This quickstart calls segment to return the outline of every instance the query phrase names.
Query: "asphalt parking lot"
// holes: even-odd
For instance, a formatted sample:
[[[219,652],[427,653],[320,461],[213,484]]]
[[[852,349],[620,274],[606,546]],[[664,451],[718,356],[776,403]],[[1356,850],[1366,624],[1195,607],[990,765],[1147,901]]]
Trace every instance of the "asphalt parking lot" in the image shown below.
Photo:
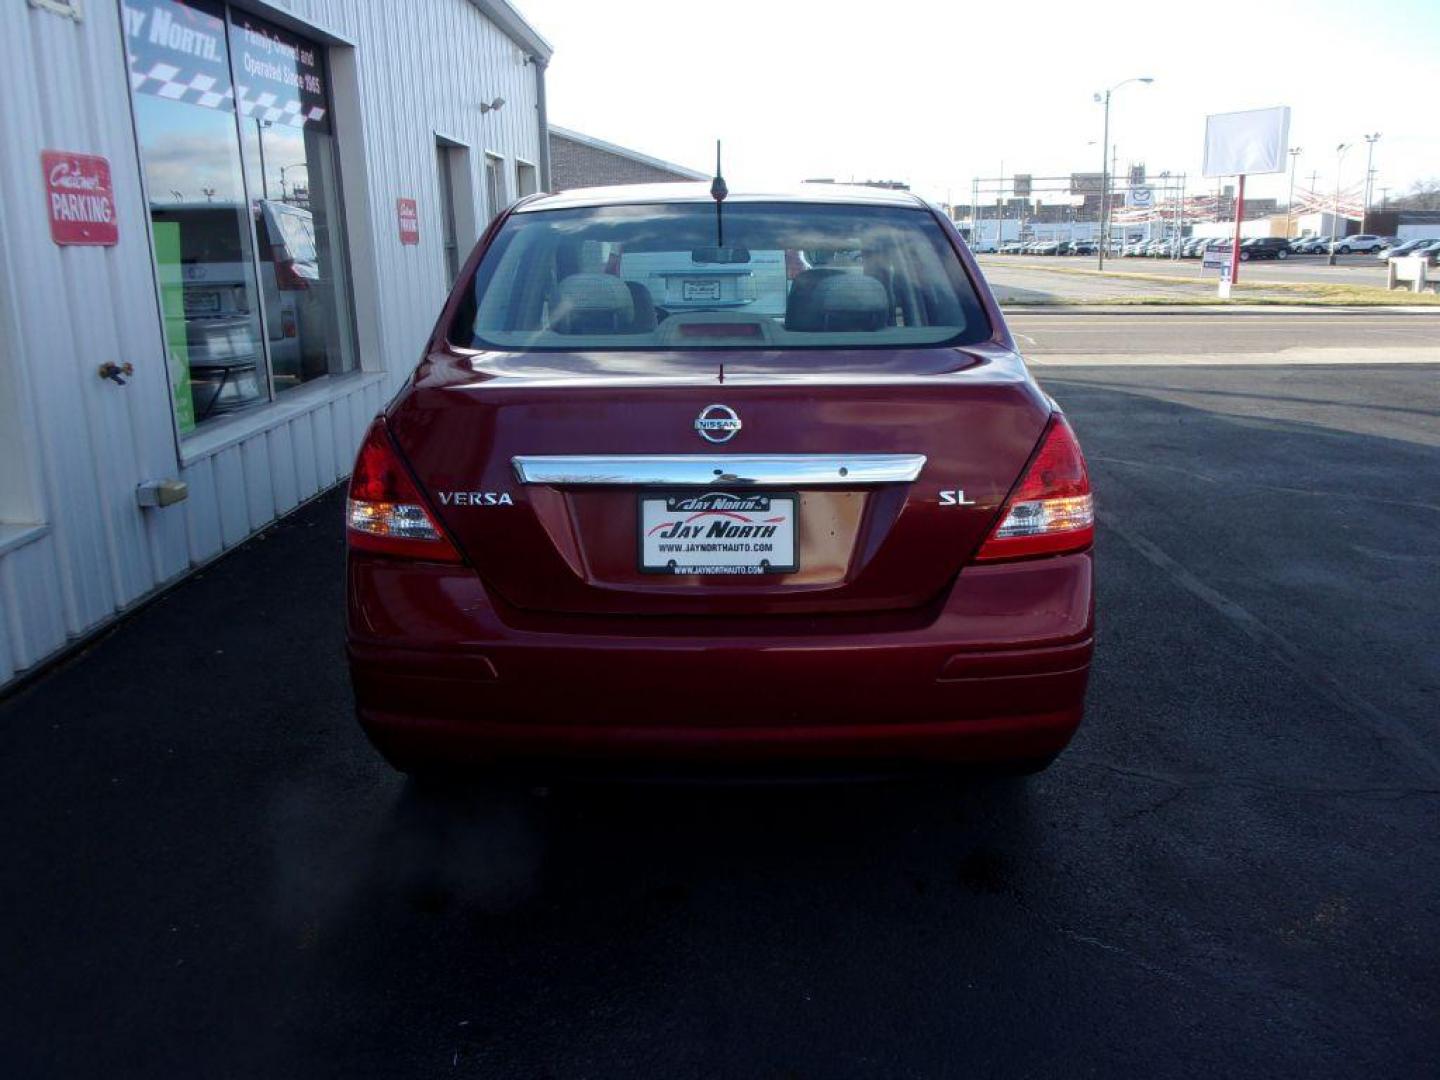
[[[1439,596],[1440,366],[1067,365],[1036,370],[1070,415],[1091,458],[1099,504],[1100,635],[1087,722],[1068,754],[1029,784],[978,781],[776,790],[564,789],[513,804],[478,793],[422,801],[374,756],[353,724],[341,649],[341,495],[334,491],[170,592],[79,656],[1,704],[0,818],[8,861],[0,1059],[8,1076],[1233,1076],[1432,1076],[1440,1047],[1440,627]]]
[[[1107,258],[1103,275],[1097,272],[1094,257],[986,255],[978,259],[999,300],[1004,304],[1099,303],[1143,297],[1193,302],[1215,297],[1219,271],[1204,271],[1199,259]],[[1280,299],[1273,286],[1289,286],[1289,293],[1321,285],[1360,286],[1384,290],[1388,276],[1385,264],[1368,255],[1339,256],[1336,267],[1327,267],[1325,257],[1296,256],[1289,259],[1253,261],[1241,264],[1236,296],[1252,296],[1262,289],[1271,300]],[[1404,293],[1396,293],[1398,303],[1404,301]]]
[[[1386,262],[1368,254],[1337,256],[1336,266],[1328,266],[1326,256],[1291,256],[1284,260],[1272,259],[1247,261],[1242,264],[1239,280],[1296,283],[1318,282],[1385,286],[1387,274]],[[1214,286],[1216,271],[1204,272],[1200,258],[1181,259],[1107,256],[1105,270],[1118,272],[1167,275],[1183,279],[1202,279]],[[1077,268],[1092,269],[1098,264],[1095,257],[986,255],[980,257],[988,276],[998,267],[1010,266],[1033,270]]]

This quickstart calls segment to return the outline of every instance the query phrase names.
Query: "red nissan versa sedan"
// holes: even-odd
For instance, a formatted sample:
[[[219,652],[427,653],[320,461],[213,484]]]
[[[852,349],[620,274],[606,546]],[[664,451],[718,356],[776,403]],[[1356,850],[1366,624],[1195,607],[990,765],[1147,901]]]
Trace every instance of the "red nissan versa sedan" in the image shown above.
[[[369,429],[353,471],[348,500],[348,650],[360,721],[376,747],[401,770],[527,764],[554,771],[601,764],[606,770],[841,766],[845,772],[984,762],[1039,769],[1067,744],[1081,718],[1093,638],[1092,501],[1086,466],[1071,427],[1027,371],[979,270],[948,219],[906,192],[817,188],[800,195],[731,195],[719,203],[701,184],[581,190],[526,199],[495,221],[468,262],[410,382]]]

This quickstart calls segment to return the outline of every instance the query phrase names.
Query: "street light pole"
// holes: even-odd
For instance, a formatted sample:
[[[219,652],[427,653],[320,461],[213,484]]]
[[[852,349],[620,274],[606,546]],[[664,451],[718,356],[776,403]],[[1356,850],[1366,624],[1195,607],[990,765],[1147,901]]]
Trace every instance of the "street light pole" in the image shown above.
[[[1108,243],[1108,233],[1111,171],[1109,157],[1109,128],[1110,102],[1112,93],[1128,83],[1137,82],[1148,84],[1154,82],[1153,77],[1131,77],[1105,90],[1103,96],[1097,93],[1092,96],[1096,104],[1103,101],[1104,113],[1102,152],[1102,183],[1101,200],[1100,243],[1098,247],[1098,269],[1103,270],[1104,266],[1105,250]]]
[[[1107,227],[1109,196],[1109,118],[1110,102],[1112,90],[1108,88],[1104,94],[1104,116],[1102,146],[1102,179],[1100,209],[1099,243],[1097,248],[1098,258],[1098,269],[1103,271],[1107,242]]]
[[[1331,237],[1327,265],[1336,266],[1336,255],[1335,250],[1339,200],[1341,187],[1341,170],[1344,154],[1349,148],[1349,144],[1341,143],[1336,147],[1337,157],[1337,170],[1334,202],[1332,206],[1332,220]]]
[[[1298,157],[1303,149],[1299,147],[1289,148],[1288,152],[1291,157],[1289,197],[1287,203],[1287,240],[1291,235],[1293,228],[1293,204],[1296,168],[1298,161]]]
[[[1002,159],[1000,166],[1000,175],[997,190],[997,254],[1003,240],[1003,222],[1004,218],[1003,207],[1004,177],[1004,163]]]
[[[1381,133],[1377,132],[1372,134],[1365,134],[1364,138],[1368,145],[1367,150],[1367,164],[1364,188],[1364,199],[1361,229],[1363,233],[1367,228],[1367,221],[1371,204],[1373,173],[1373,152],[1375,143],[1380,139]]]

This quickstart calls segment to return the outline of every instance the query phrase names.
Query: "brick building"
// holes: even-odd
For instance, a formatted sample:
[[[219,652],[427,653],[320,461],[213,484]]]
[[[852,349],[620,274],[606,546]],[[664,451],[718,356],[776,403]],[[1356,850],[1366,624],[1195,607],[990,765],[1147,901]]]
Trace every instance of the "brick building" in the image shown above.
[[[551,124],[548,129],[553,191],[622,184],[709,180],[709,174],[696,171],[573,131]]]

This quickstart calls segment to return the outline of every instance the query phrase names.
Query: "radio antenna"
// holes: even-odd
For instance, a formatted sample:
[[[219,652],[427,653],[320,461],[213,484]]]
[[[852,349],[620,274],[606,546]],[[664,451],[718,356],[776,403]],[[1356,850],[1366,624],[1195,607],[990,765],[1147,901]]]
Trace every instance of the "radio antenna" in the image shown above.
[[[722,174],[721,157],[721,141],[717,138],[716,145],[716,168],[711,187],[711,193],[716,205],[717,247],[723,247],[723,229],[722,206],[723,200],[728,196],[728,189]]]

